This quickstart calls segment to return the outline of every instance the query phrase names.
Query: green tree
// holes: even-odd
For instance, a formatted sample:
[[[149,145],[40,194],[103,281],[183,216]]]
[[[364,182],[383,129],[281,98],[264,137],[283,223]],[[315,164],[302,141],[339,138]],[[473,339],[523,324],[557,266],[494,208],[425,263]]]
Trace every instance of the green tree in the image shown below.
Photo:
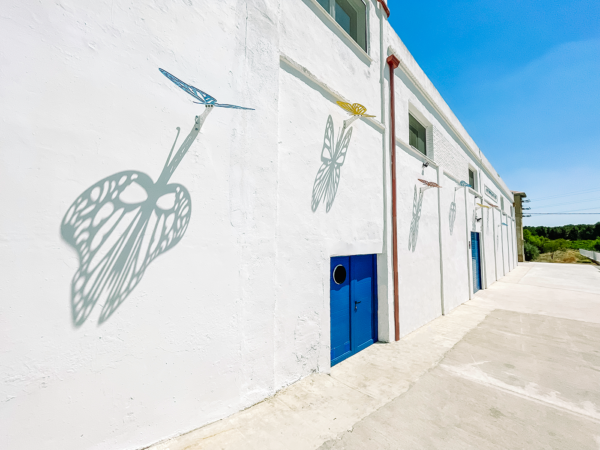
[[[525,257],[527,261],[533,261],[539,257],[540,253],[539,249],[534,245],[528,242],[524,242],[524,249]]]
[[[572,241],[575,241],[579,239],[579,231],[576,225],[571,227],[566,228],[565,238]]]

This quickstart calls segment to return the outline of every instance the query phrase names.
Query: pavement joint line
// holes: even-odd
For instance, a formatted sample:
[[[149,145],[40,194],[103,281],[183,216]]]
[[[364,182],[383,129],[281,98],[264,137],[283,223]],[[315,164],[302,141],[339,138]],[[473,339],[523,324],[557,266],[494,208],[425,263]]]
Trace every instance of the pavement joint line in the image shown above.
[[[509,285],[520,284],[520,286],[529,286],[534,287],[538,289],[543,289],[552,291],[553,290],[558,290],[570,292],[579,294],[583,293],[595,296],[600,297],[600,294],[594,293],[594,292],[578,290],[567,289],[558,287],[548,287],[540,285],[532,284],[509,283],[504,284]],[[486,293],[482,293],[483,296]]]
[[[382,400],[382,398],[376,397],[366,392],[364,392],[358,388],[347,384],[342,381],[331,374],[327,374],[328,376],[337,382],[361,394],[371,398],[374,400]]]
[[[391,402],[401,398],[409,393],[414,386],[425,376],[433,371],[441,365],[441,363],[449,352],[453,350],[468,334],[480,325],[491,313],[500,308],[496,308],[485,313],[484,317],[474,325],[469,328],[451,347],[446,348],[440,357],[429,366],[426,370],[421,373],[413,380],[408,382],[407,388],[399,394],[390,398],[381,398],[385,403],[377,407],[355,422],[355,425],[378,411]],[[353,432],[354,424],[351,430],[344,430],[337,434],[335,438],[330,440],[341,440],[342,436],[348,431]],[[438,323],[442,321],[443,319],[448,318],[448,315],[438,317]],[[452,311],[458,310],[462,306],[466,306],[468,302],[464,303]],[[411,334],[423,329],[425,327],[420,327],[420,328],[410,333]]]
[[[468,376],[458,373],[457,368],[449,365],[440,364],[439,367],[454,376],[474,383],[499,390],[536,403],[552,407],[558,410],[578,416],[600,424],[600,416],[596,417],[565,407],[547,401],[541,398],[537,398],[517,391],[514,389],[506,388],[493,383],[489,383],[483,380],[474,377]]]

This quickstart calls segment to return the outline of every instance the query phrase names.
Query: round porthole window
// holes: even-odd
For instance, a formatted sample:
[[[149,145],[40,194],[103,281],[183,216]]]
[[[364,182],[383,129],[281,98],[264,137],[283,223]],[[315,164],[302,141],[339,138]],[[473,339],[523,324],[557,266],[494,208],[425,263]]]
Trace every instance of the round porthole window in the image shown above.
[[[334,268],[333,275],[333,279],[335,283],[339,285],[343,283],[346,279],[347,273],[345,268],[343,265],[339,265]]]

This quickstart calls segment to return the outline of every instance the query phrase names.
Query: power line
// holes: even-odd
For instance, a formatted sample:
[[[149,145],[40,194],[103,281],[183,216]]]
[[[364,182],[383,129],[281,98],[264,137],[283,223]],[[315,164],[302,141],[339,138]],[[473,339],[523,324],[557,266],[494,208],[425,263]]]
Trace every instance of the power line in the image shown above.
[[[580,209],[578,210],[572,210],[566,212],[573,212],[586,211],[598,208],[598,206],[591,208]]]
[[[585,193],[595,192],[600,191],[600,189],[596,188],[593,188],[584,190],[579,191],[575,191],[570,193],[556,195],[552,196],[544,197],[536,199],[534,197],[534,201],[539,201],[548,199],[552,199],[569,196],[575,195],[579,195]]]
[[[534,206],[537,207],[541,207],[539,208],[546,207],[553,207],[567,205],[574,204],[583,203],[600,200],[600,198],[597,198],[596,196],[596,198],[574,202],[568,202],[560,204],[554,204],[538,205]]]
[[[592,214],[590,215],[596,214],[600,214],[600,212],[596,212],[588,213],[590,212],[584,213],[576,212],[574,213],[529,213],[529,215],[581,215]]]

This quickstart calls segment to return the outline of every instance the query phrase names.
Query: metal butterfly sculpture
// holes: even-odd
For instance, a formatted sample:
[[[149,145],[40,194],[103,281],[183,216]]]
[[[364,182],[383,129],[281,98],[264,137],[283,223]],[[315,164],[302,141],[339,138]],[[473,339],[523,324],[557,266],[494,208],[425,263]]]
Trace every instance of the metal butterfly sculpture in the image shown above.
[[[358,103],[351,104],[346,102],[338,101],[336,103],[343,109],[353,116],[345,121],[343,127],[344,129],[348,127],[355,121],[360,118],[365,117],[372,118],[376,116],[366,114],[366,107]]]
[[[419,181],[425,185],[420,188],[421,193],[428,189],[433,188],[441,188],[441,186],[439,184],[422,179],[418,179],[418,181]]]
[[[370,117],[372,118],[376,116],[365,114],[368,109],[364,106],[358,103],[351,104],[346,102],[338,101],[336,103],[342,108],[346,111],[355,116],[366,117]]]
[[[198,100],[200,101],[195,103],[202,104],[208,107],[216,107],[237,109],[248,110],[255,110],[252,108],[243,107],[229,104],[219,104],[215,98],[193,86],[189,85],[163,69],[159,68],[160,72],[164,75],[175,84],[187,93]]]

